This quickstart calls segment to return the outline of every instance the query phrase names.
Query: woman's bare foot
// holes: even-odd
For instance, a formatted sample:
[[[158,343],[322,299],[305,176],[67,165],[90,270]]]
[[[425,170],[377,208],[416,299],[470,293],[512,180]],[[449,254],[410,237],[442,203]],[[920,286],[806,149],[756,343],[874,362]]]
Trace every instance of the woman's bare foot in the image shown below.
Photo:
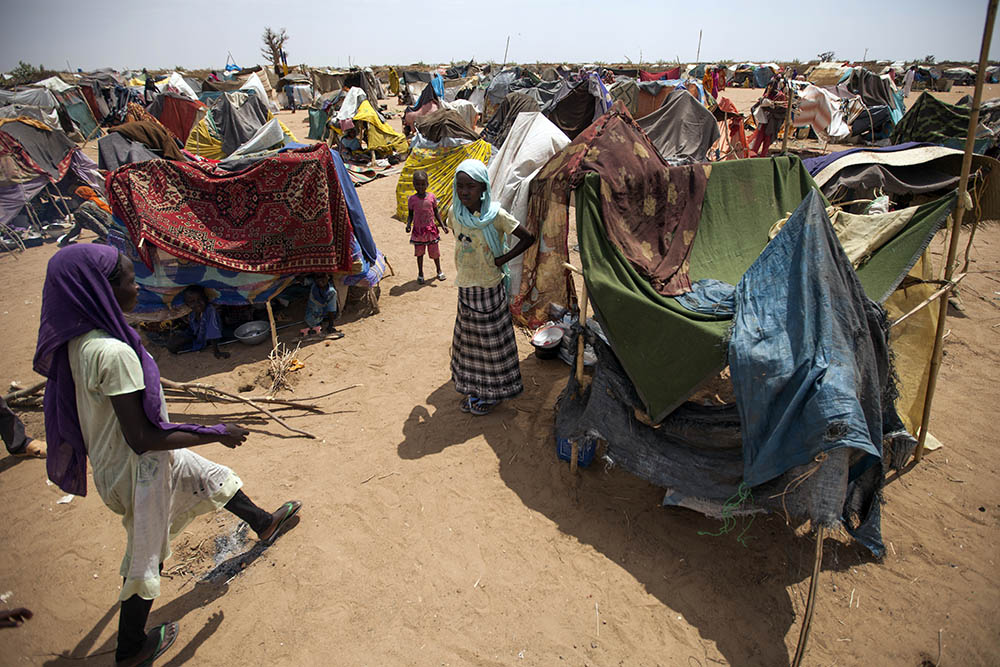
[[[15,457],[22,458],[34,458],[45,459],[47,456],[47,446],[45,441],[36,439],[28,443],[23,451],[14,454]]]

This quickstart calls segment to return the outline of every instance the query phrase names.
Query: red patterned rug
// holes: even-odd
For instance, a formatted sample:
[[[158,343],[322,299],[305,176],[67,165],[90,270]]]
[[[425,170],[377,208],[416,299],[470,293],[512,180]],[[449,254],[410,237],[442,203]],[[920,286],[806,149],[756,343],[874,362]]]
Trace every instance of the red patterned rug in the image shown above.
[[[328,147],[320,143],[315,147],[290,151],[263,160],[242,171],[233,173],[203,163],[156,160],[127,165],[107,175],[107,190],[114,214],[125,223],[145,263],[151,264],[149,243],[181,258],[224,269],[275,274],[346,271],[350,270],[352,229],[345,200]]]

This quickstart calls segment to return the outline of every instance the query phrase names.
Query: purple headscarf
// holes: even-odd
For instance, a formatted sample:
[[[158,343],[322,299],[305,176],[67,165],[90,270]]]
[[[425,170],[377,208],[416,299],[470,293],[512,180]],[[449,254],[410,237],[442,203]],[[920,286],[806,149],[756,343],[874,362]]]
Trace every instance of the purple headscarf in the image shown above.
[[[43,291],[38,341],[33,366],[36,372],[48,378],[44,399],[45,430],[48,445],[47,476],[65,492],[83,496],[87,489],[87,453],[79,423],[74,382],[69,361],[67,345],[69,341],[94,329],[100,329],[129,345],[140,359],[145,387],[143,394],[143,409],[151,423],[163,430],[180,430],[203,434],[225,434],[225,427],[221,424],[214,426],[180,425],[163,422],[160,415],[161,397],[160,374],[155,362],[142,345],[139,335],[127,322],[115,298],[109,278],[118,263],[118,251],[108,245],[81,244],[60,249],[49,261]]]

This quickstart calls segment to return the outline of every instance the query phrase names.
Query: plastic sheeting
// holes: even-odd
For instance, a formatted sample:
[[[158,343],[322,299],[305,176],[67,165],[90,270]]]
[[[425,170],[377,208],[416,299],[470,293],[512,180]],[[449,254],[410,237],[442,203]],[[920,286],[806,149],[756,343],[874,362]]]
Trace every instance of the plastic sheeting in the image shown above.
[[[503,146],[490,162],[489,170],[492,198],[522,224],[527,218],[529,184],[547,161],[570,143],[569,138],[539,111],[518,114]],[[523,254],[510,262],[510,284],[517,290],[521,285],[521,272],[524,259]]]

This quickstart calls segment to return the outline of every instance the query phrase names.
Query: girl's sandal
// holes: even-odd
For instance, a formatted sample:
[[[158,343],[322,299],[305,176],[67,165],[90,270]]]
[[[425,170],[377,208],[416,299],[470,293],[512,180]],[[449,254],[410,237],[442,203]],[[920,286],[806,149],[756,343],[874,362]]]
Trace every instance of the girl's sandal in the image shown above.
[[[497,403],[480,399],[475,399],[475,402],[470,402],[470,413],[476,416],[483,416],[489,414],[492,409]]]

